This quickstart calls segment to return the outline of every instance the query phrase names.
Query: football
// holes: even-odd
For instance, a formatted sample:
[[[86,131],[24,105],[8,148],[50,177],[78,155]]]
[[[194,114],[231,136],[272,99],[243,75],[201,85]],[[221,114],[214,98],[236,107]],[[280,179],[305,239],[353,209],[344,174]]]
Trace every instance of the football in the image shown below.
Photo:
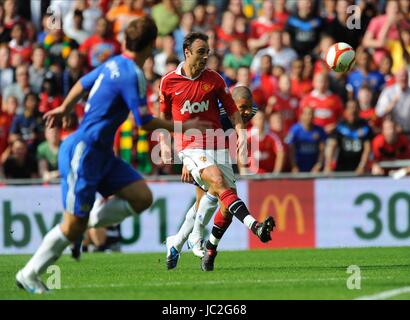
[[[334,70],[336,72],[340,72],[344,73],[350,71],[355,61],[355,52],[353,48],[348,44],[343,42],[339,42],[332,45],[329,49],[326,55],[326,62],[330,69]]]

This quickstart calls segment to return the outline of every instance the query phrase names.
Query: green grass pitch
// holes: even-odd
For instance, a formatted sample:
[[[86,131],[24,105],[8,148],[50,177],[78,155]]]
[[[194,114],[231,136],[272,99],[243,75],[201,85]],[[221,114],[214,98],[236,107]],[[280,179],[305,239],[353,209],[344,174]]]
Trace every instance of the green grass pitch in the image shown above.
[[[400,288],[410,287],[410,248],[406,247],[388,248],[322,249],[255,250],[251,251],[228,251],[220,252],[215,263],[215,271],[206,273],[200,270],[199,260],[190,253],[183,253],[176,270],[170,271],[165,270],[165,255],[160,253],[144,254],[103,253],[84,254],[78,263],[65,254],[57,263],[61,271],[61,289],[40,296],[32,295],[18,289],[15,285],[14,277],[17,270],[22,267],[29,257],[28,255],[0,255],[0,299],[159,299],[275,299],[354,299],[359,297],[372,295],[385,291]],[[360,266],[361,278],[361,290],[349,290],[346,285],[349,275],[346,268],[350,265]],[[410,299],[410,291],[394,295],[393,299]]]

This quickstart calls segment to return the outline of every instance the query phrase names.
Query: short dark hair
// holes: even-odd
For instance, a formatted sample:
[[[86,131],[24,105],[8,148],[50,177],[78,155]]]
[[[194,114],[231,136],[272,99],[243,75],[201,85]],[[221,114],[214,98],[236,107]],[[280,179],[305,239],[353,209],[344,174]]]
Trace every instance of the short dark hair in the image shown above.
[[[152,18],[148,16],[143,16],[145,17],[138,18],[130,22],[125,31],[125,43],[126,49],[135,52],[140,52],[155,40],[157,36],[158,32],[157,26]]]
[[[232,97],[235,101],[242,98],[247,100],[251,100],[253,99],[251,90],[248,87],[244,86],[236,86],[238,87],[234,87],[232,91]]]
[[[198,32],[190,32],[184,39],[183,45],[184,57],[185,55],[185,49],[187,49],[188,48],[191,52],[192,45],[195,40],[199,39],[204,41],[207,42],[209,38],[206,34]]]

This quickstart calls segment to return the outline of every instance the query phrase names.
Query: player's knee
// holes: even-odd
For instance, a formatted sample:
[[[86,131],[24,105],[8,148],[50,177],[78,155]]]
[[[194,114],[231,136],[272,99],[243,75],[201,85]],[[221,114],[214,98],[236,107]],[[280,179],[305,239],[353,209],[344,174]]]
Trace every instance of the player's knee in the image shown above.
[[[216,190],[220,190],[226,188],[226,184],[223,176],[221,172],[217,172],[211,179],[211,184],[213,189]]]
[[[151,191],[148,188],[141,193],[140,192],[138,199],[134,199],[131,201],[129,201],[130,205],[134,211],[134,212],[139,214],[150,207],[152,205],[153,201],[153,196]]]
[[[84,233],[87,228],[87,219],[78,219],[74,220],[68,221],[67,220],[63,222],[61,226],[61,230],[68,240],[73,241],[75,241]]]

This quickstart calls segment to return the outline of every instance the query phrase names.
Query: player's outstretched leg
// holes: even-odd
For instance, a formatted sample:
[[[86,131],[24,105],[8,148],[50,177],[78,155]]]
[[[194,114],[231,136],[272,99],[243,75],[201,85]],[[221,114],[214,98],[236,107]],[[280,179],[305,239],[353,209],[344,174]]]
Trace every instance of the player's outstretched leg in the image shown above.
[[[210,186],[218,195],[221,202],[228,210],[232,214],[246,226],[256,235],[257,235],[262,242],[266,242],[272,239],[270,235],[275,225],[273,217],[268,217],[263,223],[259,223],[250,213],[245,204],[227,184],[220,170],[217,166],[211,166],[206,168],[202,172],[202,179],[208,182]]]
[[[209,240],[206,243],[205,248],[206,248],[204,256],[201,262],[201,269],[204,271],[213,271],[214,267],[214,261],[217,254],[217,247],[223,235],[230,225],[232,221],[232,215],[225,208],[221,208],[224,210],[225,216],[222,213],[220,208],[217,212],[214,219],[214,223]]]

